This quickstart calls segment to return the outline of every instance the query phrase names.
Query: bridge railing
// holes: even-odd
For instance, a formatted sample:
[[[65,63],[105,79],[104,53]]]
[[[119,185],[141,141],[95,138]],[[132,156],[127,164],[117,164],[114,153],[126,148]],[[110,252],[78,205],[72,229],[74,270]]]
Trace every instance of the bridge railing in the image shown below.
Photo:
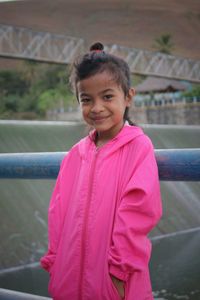
[[[133,48],[129,48],[117,45],[112,45],[110,46],[106,46],[106,51],[107,51],[115,55],[123,57],[130,67],[131,72],[135,74],[151,76],[155,76],[167,78],[171,78],[181,80],[187,80],[193,82],[200,82],[200,61],[189,59],[184,58],[171,55],[167,55],[159,52],[153,52],[145,50],[137,49]]]
[[[0,178],[7,178],[36,179],[55,179],[58,175],[60,164],[66,152],[50,152],[46,153],[11,153],[0,154]],[[158,166],[159,172],[159,176],[160,180],[169,181],[200,181],[200,148],[195,149],[160,149],[155,150],[155,154]]]
[[[0,24],[0,56],[7,57],[22,59],[28,59],[40,61],[66,64],[72,62],[75,56],[77,56],[83,50],[84,44],[83,38],[81,39],[64,35],[45,32],[35,31],[31,29],[27,28],[20,27]]]
[[[47,32],[37,31],[27,28],[0,24],[0,56],[34,60],[48,62],[60,63],[62,64],[71,63],[77,55],[81,53],[84,49],[84,40],[64,35]],[[105,48],[106,51],[124,58],[129,65],[132,73],[150,76],[155,76],[189,81],[199,83],[200,81],[200,61],[178,57],[157,52],[125,47],[117,45],[107,45]]]

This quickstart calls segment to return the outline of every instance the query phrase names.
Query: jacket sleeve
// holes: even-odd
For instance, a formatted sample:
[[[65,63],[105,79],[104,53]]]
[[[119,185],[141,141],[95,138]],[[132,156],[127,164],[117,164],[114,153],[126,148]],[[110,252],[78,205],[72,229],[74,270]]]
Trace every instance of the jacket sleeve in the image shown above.
[[[124,189],[116,214],[112,237],[112,241],[108,257],[109,269],[109,273],[121,280],[127,281],[130,275],[135,271],[144,270],[147,268],[151,252],[151,244],[147,237],[147,235],[161,217],[162,212],[159,181],[156,160],[155,160],[153,147],[150,140],[147,138],[144,143],[140,143],[138,148],[139,154],[135,155],[134,169],[127,184]]]
[[[60,186],[62,178],[62,171],[64,163],[66,160],[66,156],[62,161],[60,169],[52,195],[50,201],[48,212],[48,250],[46,254],[40,259],[40,262],[42,267],[49,272],[51,272],[51,268],[54,263],[59,242],[62,228],[63,220],[63,215],[61,199],[60,194]]]

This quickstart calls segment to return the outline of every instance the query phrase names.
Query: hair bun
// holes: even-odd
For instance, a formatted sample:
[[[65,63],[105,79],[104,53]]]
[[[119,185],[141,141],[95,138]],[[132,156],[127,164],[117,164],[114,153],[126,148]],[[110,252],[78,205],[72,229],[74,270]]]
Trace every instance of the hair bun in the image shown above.
[[[90,51],[103,51],[104,49],[104,47],[102,43],[98,42],[96,43],[95,43],[90,47]]]

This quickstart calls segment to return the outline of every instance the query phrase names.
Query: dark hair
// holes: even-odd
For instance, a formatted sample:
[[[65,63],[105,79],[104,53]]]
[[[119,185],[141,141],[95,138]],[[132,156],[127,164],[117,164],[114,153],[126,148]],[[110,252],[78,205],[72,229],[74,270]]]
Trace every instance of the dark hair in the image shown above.
[[[77,89],[76,87],[78,82],[105,70],[112,74],[117,84],[119,84],[124,92],[125,96],[127,95],[131,86],[131,81],[130,70],[128,64],[122,59],[118,57],[111,54],[105,52],[102,44],[98,42],[94,44],[90,47],[90,52],[80,57],[73,63],[71,76],[70,77],[70,82],[72,87],[75,92],[78,100]],[[135,124],[130,120],[128,114],[129,110],[127,106],[124,115],[124,120],[129,122],[130,126]]]

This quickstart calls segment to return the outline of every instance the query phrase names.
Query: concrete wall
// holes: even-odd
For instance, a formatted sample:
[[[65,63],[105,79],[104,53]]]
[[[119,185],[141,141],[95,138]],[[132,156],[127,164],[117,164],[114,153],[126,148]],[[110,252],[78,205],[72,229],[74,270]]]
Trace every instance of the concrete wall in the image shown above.
[[[199,102],[195,103],[181,103],[171,104],[163,106],[151,106],[133,107],[130,112],[130,116],[133,121],[139,124],[145,123],[152,124],[168,124],[191,125],[200,125],[200,103]]]

